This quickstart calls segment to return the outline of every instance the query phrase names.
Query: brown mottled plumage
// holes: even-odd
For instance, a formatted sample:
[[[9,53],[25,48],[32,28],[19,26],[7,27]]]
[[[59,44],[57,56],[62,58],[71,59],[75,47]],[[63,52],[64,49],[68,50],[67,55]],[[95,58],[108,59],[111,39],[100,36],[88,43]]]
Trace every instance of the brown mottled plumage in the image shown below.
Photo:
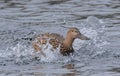
[[[40,51],[42,55],[46,56],[45,55],[41,50],[42,50],[42,45],[46,45],[48,42],[51,46],[52,45],[51,51],[52,50],[58,48],[60,45],[60,53],[65,56],[70,54],[71,53],[75,52],[74,51],[73,47],[72,46],[73,41],[77,38],[84,40],[89,40],[89,38],[80,33],[80,31],[76,28],[69,28],[68,32],[67,33],[66,38],[64,38],[64,37],[60,35],[55,33],[50,33],[52,34],[49,33],[41,34],[37,36],[36,37],[34,41],[32,42],[33,46],[36,51]],[[47,46],[46,47],[47,49]]]

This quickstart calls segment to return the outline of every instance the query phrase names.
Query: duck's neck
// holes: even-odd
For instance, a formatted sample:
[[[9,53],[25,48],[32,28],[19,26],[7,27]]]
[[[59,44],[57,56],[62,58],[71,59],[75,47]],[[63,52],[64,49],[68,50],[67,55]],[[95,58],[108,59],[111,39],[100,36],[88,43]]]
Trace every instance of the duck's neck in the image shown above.
[[[74,40],[74,38],[72,38],[72,37],[67,35],[64,41],[63,40],[63,45],[67,47],[72,47],[72,44]]]

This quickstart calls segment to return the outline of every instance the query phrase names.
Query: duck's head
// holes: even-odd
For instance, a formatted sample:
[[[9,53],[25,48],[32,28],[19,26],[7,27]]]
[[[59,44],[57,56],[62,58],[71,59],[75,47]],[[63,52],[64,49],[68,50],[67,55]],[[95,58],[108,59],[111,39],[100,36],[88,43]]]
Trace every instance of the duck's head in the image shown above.
[[[67,31],[67,36],[72,39],[74,39],[78,38],[82,40],[87,40],[91,39],[87,37],[80,33],[79,29],[75,28],[69,28],[68,33]]]
[[[61,47],[61,52],[63,55],[67,55],[65,54],[70,55],[68,54],[74,52],[74,50],[72,46],[73,41],[77,38],[84,40],[88,40],[91,39],[87,37],[80,33],[79,29],[75,28],[69,28],[68,33],[67,31],[67,35],[64,41],[63,40],[63,45]]]

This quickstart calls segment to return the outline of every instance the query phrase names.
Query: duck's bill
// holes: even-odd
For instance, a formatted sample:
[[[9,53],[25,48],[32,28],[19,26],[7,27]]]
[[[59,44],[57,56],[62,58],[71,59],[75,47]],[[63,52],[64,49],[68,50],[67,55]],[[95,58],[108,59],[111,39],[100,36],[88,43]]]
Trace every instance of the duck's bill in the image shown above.
[[[82,40],[89,40],[91,39],[83,35],[79,35],[78,38]]]

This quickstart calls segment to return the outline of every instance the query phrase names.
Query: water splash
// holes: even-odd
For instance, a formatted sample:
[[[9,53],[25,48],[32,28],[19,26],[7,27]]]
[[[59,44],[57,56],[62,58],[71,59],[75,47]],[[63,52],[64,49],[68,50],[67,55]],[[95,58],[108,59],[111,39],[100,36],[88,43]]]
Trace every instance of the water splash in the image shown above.
[[[106,39],[105,32],[104,27],[105,29],[104,24],[105,23],[101,20],[95,17],[92,16],[88,17],[86,21],[82,24],[82,28],[80,27],[82,33],[90,38],[90,40],[88,41],[84,41],[76,39],[78,40],[75,40],[74,44],[74,48],[75,48],[78,55],[77,56],[76,58],[75,56],[75,60],[80,61],[84,60],[85,61],[89,60],[91,58],[96,58],[100,56],[106,55],[107,51],[105,50],[104,46],[109,44]]]
[[[108,44],[108,42],[106,40],[104,33],[105,32],[104,29],[104,22],[100,22],[102,21],[95,17],[88,17],[86,21],[82,24],[82,27],[79,26],[78,28],[80,29],[82,33],[89,37],[92,40],[86,41],[76,39],[74,43],[73,44],[74,50],[75,48],[75,53],[73,55],[67,56],[66,57],[61,55],[59,52],[59,49],[52,51],[50,50],[51,46],[49,45],[50,46],[46,49],[43,49],[43,51],[46,55],[46,57],[42,56],[39,52],[35,52],[31,45],[31,42],[20,41],[17,45],[13,46],[10,47],[10,46],[5,50],[1,50],[0,53],[0,57],[2,58],[6,58],[8,61],[9,59],[14,61],[14,62],[18,64],[25,63],[25,64],[27,63],[31,63],[33,61],[42,62],[46,62],[65,63],[73,61],[86,61],[91,58],[95,58],[96,56],[105,54],[106,50],[105,51],[103,46]]]
[[[15,62],[13,63],[24,63],[22,62],[27,63],[30,61],[31,61],[33,52],[33,49],[29,47],[22,43],[18,43],[16,46],[12,46],[7,48],[7,49],[0,52],[0,57],[5,58],[7,59],[5,60],[11,60]]]

